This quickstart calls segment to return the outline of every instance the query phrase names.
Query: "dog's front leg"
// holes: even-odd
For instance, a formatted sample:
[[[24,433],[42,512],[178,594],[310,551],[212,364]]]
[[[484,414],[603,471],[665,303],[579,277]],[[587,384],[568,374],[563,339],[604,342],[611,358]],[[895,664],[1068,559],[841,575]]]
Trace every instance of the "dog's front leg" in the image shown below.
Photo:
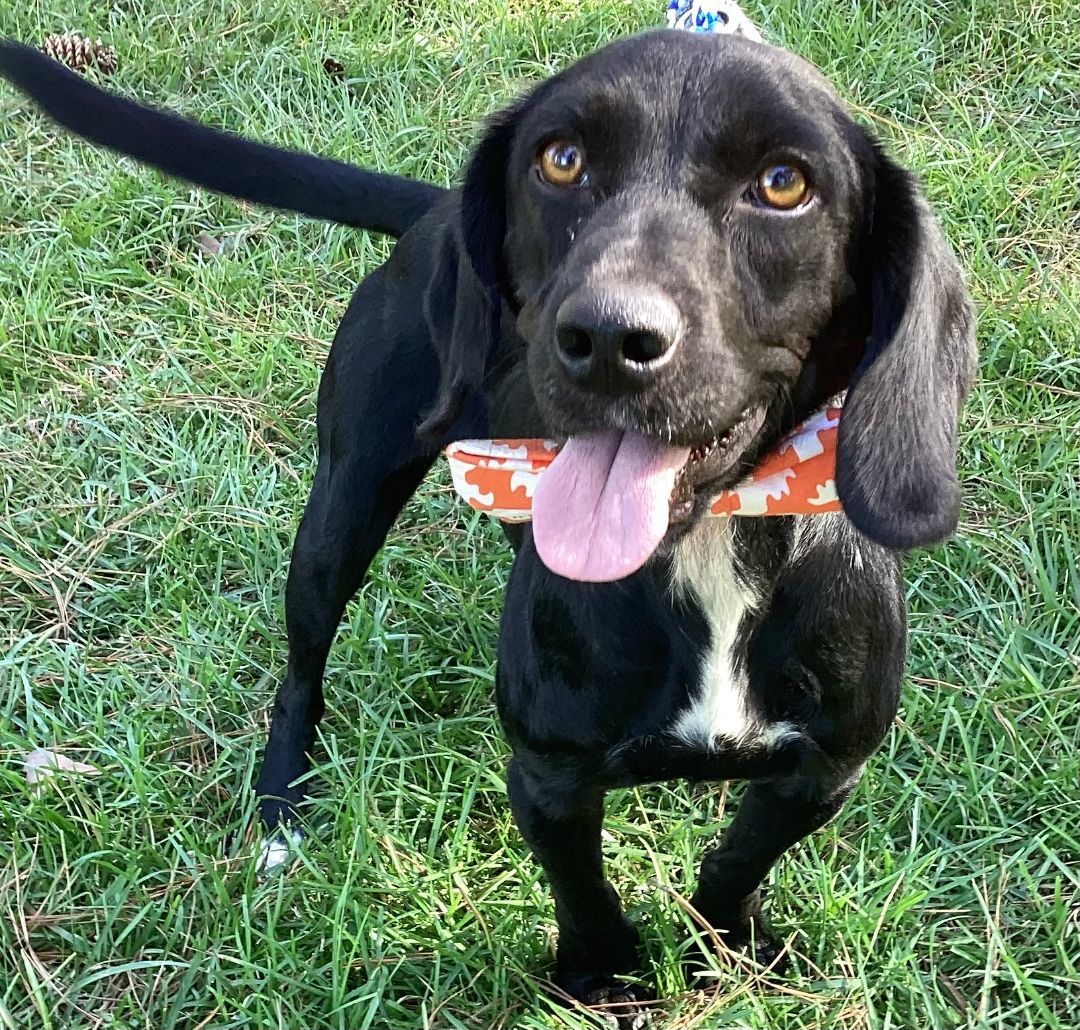
[[[759,885],[782,854],[803,838],[826,824],[839,812],[858,779],[858,774],[842,781],[795,776],[777,781],[751,783],[720,846],[703,857],[698,888],[690,901],[695,911],[718,932],[729,949],[752,950],[752,957],[762,965],[780,969],[786,960],[762,915]]]
[[[555,982],[560,991],[587,1005],[627,1006],[649,995],[643,988],[618,980],[617,975],[630,973],[639,967],[639,935],[623,913],[618,895],[604,877],[601,847],[601,832],[603,816],[603,791],[592,785],[570,782],[564,776],[533,776],[515,759],[509,766],[508,789],[514,820],[551,884],[559,930]]]

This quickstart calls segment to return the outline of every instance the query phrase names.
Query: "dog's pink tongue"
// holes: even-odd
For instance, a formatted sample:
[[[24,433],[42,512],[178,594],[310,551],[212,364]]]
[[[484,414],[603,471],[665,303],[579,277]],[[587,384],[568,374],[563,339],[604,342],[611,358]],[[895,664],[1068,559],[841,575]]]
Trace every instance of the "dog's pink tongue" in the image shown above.
[[[533,538],[540,558],[550,570],[563,577],[579,581],[606,582],[624,578],[639,569],[653,553],[668,529],[671,494],[677,474],[689,458],[689,448],[668,447],[632,433],[615,431],[571,438],[539,479],[532,503]]]

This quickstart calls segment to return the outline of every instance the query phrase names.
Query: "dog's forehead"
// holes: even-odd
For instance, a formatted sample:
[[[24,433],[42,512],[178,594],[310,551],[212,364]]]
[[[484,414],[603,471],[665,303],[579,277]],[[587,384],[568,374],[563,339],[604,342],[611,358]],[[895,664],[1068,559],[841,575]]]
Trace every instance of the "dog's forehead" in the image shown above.
[[[532,115],[539,121],[572,117],[617,118],[622,114],[643,114],[660,126],[674,126],[696,116],[701,124],[724,122],[727,116],[763,116],[787,114],[804,122],[830,123],[832,114],[846,115],[845,108],[826,78],[798,56],[772,46],[734,36],[710,35],[660,30],[616,41],[577,62],[539,91]]]
[[[774,73],[807,80],[831,92],[828,80],[809,63],[794,53],[766,43],[733,35],[687,33],[661,29],[651,30],[617,40],[580,59],[564,73],[568,76],[602,74],[619,68],[632,73],[658,71],[674,78],[687,71],[721,74],[742,68],[749,72]]]

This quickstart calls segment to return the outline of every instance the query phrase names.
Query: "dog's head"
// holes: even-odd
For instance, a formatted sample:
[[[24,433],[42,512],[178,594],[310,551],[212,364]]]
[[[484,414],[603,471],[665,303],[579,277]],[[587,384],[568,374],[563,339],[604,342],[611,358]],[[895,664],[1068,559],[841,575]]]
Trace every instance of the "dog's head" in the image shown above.
[[[839,389],[850,387],[840,429],[836,485],[847,515],[865,535],[891,548],[906,548],[938,541],[954,531],[960,501],[955,469],[956,422],[974,367],[971,308],[959,268],[915,183],[854,123],[826,81],[803,61],[781,50],[737,38],[660,31],[618,42],[581,61],[493,120],[470,165],[462,193],[462,239],[471,279],[492,322],[506,303],[527,346],[528,375],[548,432],[569,440],[534,498],[534,535],[544,562],[573,579],[616,579],[642,564],[673,529],[703,515],[711,494],[737,480],[781,431]]]

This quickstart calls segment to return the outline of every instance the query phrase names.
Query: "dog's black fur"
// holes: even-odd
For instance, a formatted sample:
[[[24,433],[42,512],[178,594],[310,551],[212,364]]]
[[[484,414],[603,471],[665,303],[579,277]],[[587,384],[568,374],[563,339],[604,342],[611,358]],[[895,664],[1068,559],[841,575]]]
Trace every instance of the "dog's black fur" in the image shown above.
[[[735,38],[663,31],[616,42],[543,83],[491,122],[471,158],[461,190],[448,192],[242,142],[105,95],[24,48],[0,47],[0,71],[73,131],[213,189],[402,236],[391,257],[361,283],[339,328],[319,390],[317,476],[293,551],[286,601],[290,654],[258,786],[262,816],[271,829],[293,814],[323,708],[323,666],[341,614],[401,508],[447,442],[465,436],[567,436],[616,428],[693,446],[734,427],[728,460],[694,482],[694,509],[641,571],[608,585],[558,578],[538,560],[529,528],[512,533],[516,550],[498,648],[497,704],[514,753],[508,779],[514,819],[551,881],[560,933],[555,980],[572,997],[590,1002],[634,997],[616,978],[639,967],[638,940],[602,870],[600,839],[604,794],[610,788],[673,778],[752,781],[721,846],[706,855],[692,905],[735,946],[755,941],[759,960],[778,953],[760,914],[758,887],[779,855],[836,814],[894,718],[905,653],[905,609],[898,552],[949,536],[957,522],[956,424],[974,369],[972,313],[961,273],[915,183],[853,122],[822,77],[781,50]],[[846,516],[704,520],[709,494],[741,477],[781,433],[847,386],[836,477]],[[659,292],[678,306],[682,328],[675,358],[637,383],[579,382],[556,352],[557,324],[569,301],[603,307],[609,323],[633,323],[633,298]],[[761,207],[752,186],[763,166],[797,162],[810,175],[815,199],[792,215]],[[554,138],[570,138],[588,155],[588,180],[574,189],[551,186],[536,173],[537,154]],[[742,431],[747,410],[765,414]]]

